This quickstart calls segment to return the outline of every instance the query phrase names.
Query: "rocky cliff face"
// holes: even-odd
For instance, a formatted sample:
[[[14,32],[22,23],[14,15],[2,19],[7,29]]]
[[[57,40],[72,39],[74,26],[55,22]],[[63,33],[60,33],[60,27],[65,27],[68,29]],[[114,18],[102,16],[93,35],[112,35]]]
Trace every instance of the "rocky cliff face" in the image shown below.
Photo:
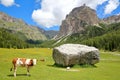
[[[17,33],[19,32],[23,34],[27,39],[36,40],[46,40],[47,39],[45,35],[41,32],[41,29],[40,31],[38,27],[37,29],[37,27],[26,24],[23,20],[19,19],[13,18],[2,12],[0,12],[0,26],[1,28],[5,28],[12,31],[12,32]]]
[[[58,34],[55,38],[56,39],[57,39],[70,35],[75,33],[79,33],[83,32],[88,25],[92,25],[92,26],[96,25],[94,26],[99,26],[99,23],[103,23],[108,24],[118,22],[120,22],[120,15],[112,16],[105,19],[99,19],[96,14],[96,11],[90,8],[85,5],[83,5],[83,6],[75,8],[67,15],[65,20],[63,20],[61,26],[60,25],[60,30]]]
[[[83,6],[75,8],[71,11],[69,15],[67,15],[65,20],[63,20],[61,27],[60,25],[60,30],[58,35],[55,37],[58,38],[69,35],[75,33],[77,33],[85,30],[83,29],[88,25],[97,25],[99,22],[99,20],[96,14],[95,10],[92,9],[84,5]]]
[[[0,12],[0,19],[6,21],[10,22],[14,22],[14,19],[6,14],[2,12]]]
[[[49,40],[50,39],[51,39],[55,37],[58,33],[58,31],[50,30],[49,31],[45,31],[43,32]]]
[[[120,14],[118,15],[116,15],[103,19],[102,22],[108,24],[112,23],[116,23],[120,22]]]

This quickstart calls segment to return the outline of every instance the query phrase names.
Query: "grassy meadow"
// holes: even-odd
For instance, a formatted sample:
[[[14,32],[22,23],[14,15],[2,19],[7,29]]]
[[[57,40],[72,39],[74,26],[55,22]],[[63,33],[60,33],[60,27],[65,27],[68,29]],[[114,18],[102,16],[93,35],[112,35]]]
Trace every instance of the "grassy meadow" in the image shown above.
[[[76,65],[69,70],[66,70],[66,68],[57,67],[53,66],[54,62],[52,58],[52,49],[44,48],[40,48],[22,49],[4,49],[0,48],[0,80],[120,80],[120,52],[108,52],[100,51],[100,58],[101,58],[100,62],[96,64],[96,67],[88,66],[82,66]],[[16,57],[33,58],[35,58],[39,60],[44,58],[46,61],[44,62],[38,61],[36,66],[32,67],[30,70],[30,72],[31,76],[26,76],[26,68],[20,67],[18,67],[17,73],[17,77],[15,78],[14,79],[13,72],[14,71],[10,72],[10,68],[12,67],[11,60]]]

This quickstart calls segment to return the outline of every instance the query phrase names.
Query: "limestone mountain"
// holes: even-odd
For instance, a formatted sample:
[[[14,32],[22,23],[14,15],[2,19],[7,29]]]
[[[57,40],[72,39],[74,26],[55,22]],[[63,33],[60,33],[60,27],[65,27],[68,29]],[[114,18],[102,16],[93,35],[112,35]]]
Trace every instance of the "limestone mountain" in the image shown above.
[[[63,44],[70,43],[79,44],[83,44],[96,47],[97,48],[104,50],[115,51],[117,50],[120,51],[120,15],[117,15],[113,16],[103,19],[99,19],[96,14],[95,10],[92,9],[84,5],[80,7],[78,7],[74,9],[67,15],[65,21],[64,19],[60,27],[60,30],[57,36],[52,40],[41,44],[41,47],[55,47]]]
[[[94,10],[90,8],[85,5],[83,5],[83,6],[75,8],[70,12],[71,13],[67,15],[65,20],[62,21],[62,25],[61,23],[59,34],[55,37],[58,38],[72,34],[77,33],[85,30],[84,29],[84,28],[89,25],[98,25],[99,21],[99,19],[96,14],[95,10]]]
[[[55,39],[59,39],[63,37],[65,37],[69,35],[71,35],[77,33],[81,33],[87,30],[85,29],[91,26],[93,26],[102,27],[98,24],[102,23],[103,24],[107,24],[107,25],[112,23],[116,23],[120,22],[120,15],[116,15],[103,19],[99,19],[96,14],[96,11],[92,9],[89,7],[87,7],[84,3],[84,5],[73,9],[66,17],[66,19],[62,21],[62,23],[60,27],[60,30],[58,34],[55,38]]]
[[[0,12],[0,27],[3,28],[10,30],[10,31],[16,35],[18,35],[19,38],[30,40],[46,40],[47,38],[46,37],[41,31],[38,27],[29,25],[24,22],[23,20],[14,18],[9,16],[9,15],[6,14],[2,12]]]
[[[102,20],[103,23],[107,24],[116,23],[120,22],[120,14],[118,15],[114,15],[109,17]]]
[[[47,30],[49,31],[44,31],[44,33],[48,39],[53,39],[58,33],[58,31],[52,30]]]

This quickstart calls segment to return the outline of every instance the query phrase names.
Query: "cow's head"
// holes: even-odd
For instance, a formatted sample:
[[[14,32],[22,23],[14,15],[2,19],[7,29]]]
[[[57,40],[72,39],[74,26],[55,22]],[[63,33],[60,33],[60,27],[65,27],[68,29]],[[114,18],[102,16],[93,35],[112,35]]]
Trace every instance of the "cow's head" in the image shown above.
[[[37,59],[33,59],[33,65],[36,65]]]

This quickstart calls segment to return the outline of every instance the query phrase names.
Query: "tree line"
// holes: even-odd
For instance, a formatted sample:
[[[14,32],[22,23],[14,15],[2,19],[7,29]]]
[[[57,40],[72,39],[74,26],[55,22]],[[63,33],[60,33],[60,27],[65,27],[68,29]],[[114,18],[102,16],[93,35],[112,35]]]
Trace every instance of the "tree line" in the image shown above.
[[[120,51],[120,23],[112,23],[114,24],[104,25],[102,23],[103,28],[104,26],[104,30],[103,33],[104,31],[103,35],[95,37],[85,40],[79,43],[85,44],[91,46],[97,47],[97,48],[111,51],[117,51],[115,50]],[[96,34],[98,33],[98,31],[95,33],[93,34]]]
[[[112,51],[117,51],[115,50],[120,51],[120,30],[116,30],[118,31],[114,31],[106,34],[102,36],[97,37],[86,40],[85,40],[79,43],[85,44],[91,46],[93,46],[100,49]]]
[[[83,44],[96,47],[97,48],[105,50],[114,51],[119,50],[120,52],[120,23],[115,23],[107,25],[105,24],[100,23],[99,25],[101,26],[87,26],[85,30],[86,31],[79,32],[81,33],[76,33],[69,36],[60,40],[61,41],[52,47],[58,46],[62,44],[68,43]],[[50,44],[49,41],[47,45],[54,45],[52,44],[54,43]],[[55,43],[58,41],[54,41]],[[45,47],[47,47],[46,45]]]
[[[7,29],[1,28],[0,29],[0,48],[16,48],[20,49],[23,48],[27,48],[31,47],[29,44],[21,40],[17,37],[10,33]]]

